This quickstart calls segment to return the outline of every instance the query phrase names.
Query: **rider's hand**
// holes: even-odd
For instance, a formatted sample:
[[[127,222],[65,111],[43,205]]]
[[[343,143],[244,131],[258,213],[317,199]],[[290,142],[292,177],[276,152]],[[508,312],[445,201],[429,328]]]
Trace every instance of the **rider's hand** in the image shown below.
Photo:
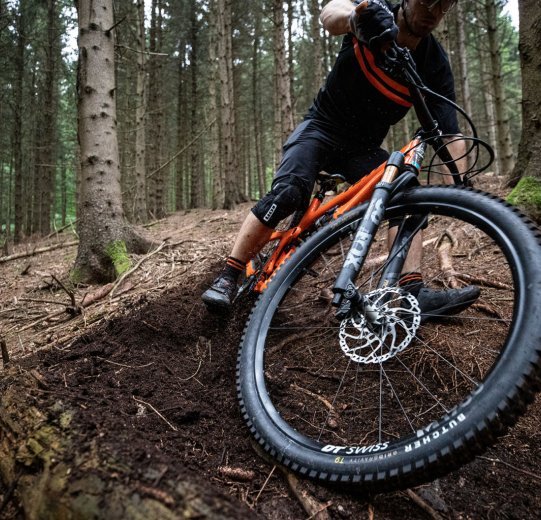
[[[398,28],[395,23],[393,14],[389,9],[384,0],[365,0],[357,5],[350,16],[349,22],[351,31],[356,37],[360,41],[364,43],[373,51],[385,50],[386,45],[395,40],[398,33]]]

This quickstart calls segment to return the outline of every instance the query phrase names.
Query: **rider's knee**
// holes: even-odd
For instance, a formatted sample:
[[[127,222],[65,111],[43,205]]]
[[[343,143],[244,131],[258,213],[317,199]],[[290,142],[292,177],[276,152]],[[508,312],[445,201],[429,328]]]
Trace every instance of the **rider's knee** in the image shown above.
[[[278,178],[273,185],[271,191],[258,201],[252,210],[255,216],[265,225],[272,228],[276,227],[278,223],[296,211],[305,209],[310,195],[310,189],[294,179],[280,181]]]

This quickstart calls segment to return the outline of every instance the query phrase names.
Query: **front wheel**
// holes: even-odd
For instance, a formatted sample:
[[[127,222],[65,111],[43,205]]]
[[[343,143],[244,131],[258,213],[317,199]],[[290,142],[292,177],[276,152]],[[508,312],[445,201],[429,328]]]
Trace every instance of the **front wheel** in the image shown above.
[[[333,286],[365,208],[359,207],[316,233],[281,267],[257,303],[248,322],[239,353],[237,382],[243,415],[256,439],[277,461],[306,476],[324,480],[358,482],[375,491],[409,486],[443,475],[484,450],[523,412],[538,385],[541,344],[541,239],[527,219],[498,198],[473,190],[457,187],[417,187],[393,199],[355,285],[370,298],[384,320],[372,323],[360,314],[340,320],[331,304]],[[378,288],[378,280],[386,261],[388,221],[427,214],[429,224],[422,230],[423,250],[422,271],[426,285],[436,289],[472,284],[481,287],[481,297],[457,316],[421,321],[416,299],[410,294],[392,287]]]

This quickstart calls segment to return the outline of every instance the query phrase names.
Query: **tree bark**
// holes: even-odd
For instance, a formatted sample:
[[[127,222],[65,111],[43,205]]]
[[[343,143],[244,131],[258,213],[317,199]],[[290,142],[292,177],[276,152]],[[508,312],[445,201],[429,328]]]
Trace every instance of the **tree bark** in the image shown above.
[[[537,221],[541,223],[541,93],[539,87],[539,71],[541,67],[541,57],[539,51],[541,43],[541,14],[537,0],[522,0],[519,4],[519,45],[521,61],[522,87],[523,98],[522,103],[522,131],[517,162],[510,180],[512,185],[518,183],[511,195],[511,201],[521,206]]]
[[[319,4],[319,0],[310,0],[309,4],[310,12],[310,30],[312,43],[313,63],[313,73],[312,92],[317,92],[322,85],[324,77],[323,70],[323,65],[321,28],[319,18],[321,8]]]
[[[24,221],[23,184],[24,173],[23,170],[23,152],[22,148],[23,144],[22,139],[23,127],[22,123],[23,101],[23,93],[25,62],[26,32],[26,1],[22,0],[19,5],[19,13],[16,19],[17,41],[15,55],[15,64],[14,105],[13,146],[14,160],[13,158],[15,176],[14,205],[14,239],[16,243],[21,241],[23,237]]]
[[[282,145],[294,128],[294,121],[292,104],[290,94],[290,84],[288,70],[288,65],[285,46],[284,25],[283,5],[281,0],[273,0],[273,36],[275,79],[275,135],[274,139],[275,145],[275,166],[277,167],[281,160],[281,151]]]
[[[263,145],[261,123],[262,118],[260,101],[261,93],[261,83],[259,79],[260,72],[259,67],[259,55],[260,49],[259,45],[261,36],[261,22],[260,17],[256,16],[254,30],[254,40],[252,60],[252,106],[254,133],[253,137],[254,141],[257,175],[257,182],[259,197],[262,197],[266,192],[266,183],[263,159]]]
[[[222,153],[225,184],[224,209],[232,209],[238,201],[239,188],[236,183],[238,167],[238,159],[236,143],[236,126],[235,122],[233,68],[231,42],[231,0],[217,0],[218,55],[220,86],[220,112]]]
[[[477,59],[479,66],[480,81],[481,85],[486,85],[486,88],[480,88],[482,102],[483,118],[486,123],[486,133],[488,133],[489,141],[490,146],[493,148],[495,155],[493,166],[495,174],[498,176],[501,174],[500,169],[499,153],[496,132],[496,120],[494,112],[492,84],[490,80],[490,75],[487,69],[487,60],[480,42],[482,37],[479,25],[473,23],[474,40],[478,42],[476,49]],[[481,19],[483,15],[482,10],[482,6],[476,6],[476,18]]]
[[[211,127],[208,134],[210,142],[211,160],[212,194],[212,209],[222,208],[224,204],[225,198],[223,170],[221,166],[221,153],[219,129],[221,124],[219,120],[220,116],[217,99],[219,86],[218,85],[217,49],[216,42],[218,33],[216,17],[212,14],[216,11],[216,0],[211,0],[209,7],[209,15],[208,19],[209,25],[208,51],[209,67],[209,96],[208,100],[209,104],[209,111],[211,115],[216,114],[217,120]]]
[[[162,0],[152,0],[149,46],[150,55],[149,66],[149,83],[148,122],[149,131],[147,135],[148,154],[147,159],[149,176],[147,209],[151,218],[158,219],[166,215],[164,195],[165,185],[165,169],[161,168],[163,160],[163,149],[165,135],[163,105],[163,66],[161,53],[162,49]]]
[[[494,91],[494,105],[496,116],[496,129],[499,153],[500,165],[500,169],[503,175],[510,176],[513,170],[514,164],[514,159],[510,133],[509,122],[503,85],[500,43],[498,37],[498,24],[496,6],[494,0],[486,0],[485,6],[488,28],[487,26],[490,54],[491,76],[491,81]]]
[[[190,23],[190,45],[191,49],[190,56],[191,88],[191,111],[190,115],[192,135],[197,135],[199,130],[198,117],[198,91],[197,87],[198,83],[198,34],[199,26],[197,18],[197,0],[192,0],[191,4]],[[191,167],[191,191],[190,208],[202,207],[203,183],[203,173],[199,167],[199,156],[197,142],[190,147]]]
[[[144,22],[145,14],[145,0],[137,0],[137,69],[136,90],[135,139],[135,170],[133,208],[133,218],[136,223],[147,222],[146,183],[146,152],[147,96],[147,66],[148,56],[146,46],[146,34]]]
[[[177,112],[176,116],[177,134],[177,149],[181,149],[184,145],[186,132],[185,131],[185,101],[184,97],[185,90],[184,85],[185,65],[184,56],[182,51],[186,45],[181,39],[179,45],[178,72],[177,99]],[[184,185],[184,157],[181,153],[176,159],[175,188],[175,210],[179,210],[185,207],[185,203],[186,199]]]
[[[112,0],[78,0],[79,41],[78,104],[78,134],[81,157],[81,203],[78,227],[80,242],[72,277],[75,282],[103,282],[110,281],[130,268],[127,252],[144,253],[150,244],[134,232],[125,221],[122,206],[116,116],[114,56],[114,35],[111,29],[114,24]]]

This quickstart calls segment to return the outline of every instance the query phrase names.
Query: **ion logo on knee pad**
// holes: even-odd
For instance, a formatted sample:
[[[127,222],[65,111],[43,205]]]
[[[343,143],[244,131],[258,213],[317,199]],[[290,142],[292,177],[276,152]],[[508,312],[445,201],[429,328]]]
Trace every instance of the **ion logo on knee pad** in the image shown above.
[[[277,207],[278,206],[274,203],[273,203],[263,218],[264,221],[267,222],[270,220],[275,211]]]

